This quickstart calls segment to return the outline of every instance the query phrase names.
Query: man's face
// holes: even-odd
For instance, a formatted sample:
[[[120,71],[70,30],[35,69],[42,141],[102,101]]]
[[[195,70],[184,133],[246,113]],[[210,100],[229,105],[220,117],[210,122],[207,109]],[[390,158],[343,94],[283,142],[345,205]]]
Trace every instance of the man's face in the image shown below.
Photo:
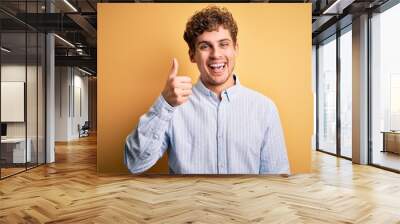
[[[201,79],[206,86],[214,86],[212,87],[223,86],[231,77],[234,69],[235,63],[235,59],[237,52],[237,44],[234,43],[230,34],[229,30],[223,28],[223,26],[219,26],[219,28],[215,31],[208,32],[206,31],[196,38],[195,49],[191,57],[191,62],[196,63],[201,74]]]

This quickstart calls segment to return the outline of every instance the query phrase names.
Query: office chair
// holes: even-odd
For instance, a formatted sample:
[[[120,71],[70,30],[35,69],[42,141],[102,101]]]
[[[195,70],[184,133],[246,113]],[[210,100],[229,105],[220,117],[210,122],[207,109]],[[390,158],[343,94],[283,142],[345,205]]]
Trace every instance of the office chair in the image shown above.
[[[90,134],[88,133],[90,128],[89,121],[85,121],[84,125],[81,128],[79,124],[78,125],[79,134],[79,138],[82,137],[86,137]]]

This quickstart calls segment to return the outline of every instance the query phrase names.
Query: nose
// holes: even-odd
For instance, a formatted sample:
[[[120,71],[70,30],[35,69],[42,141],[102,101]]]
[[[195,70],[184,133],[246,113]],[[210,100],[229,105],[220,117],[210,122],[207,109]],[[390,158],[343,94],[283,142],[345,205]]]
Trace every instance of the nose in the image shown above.
[[[215,58],[220,58],[222,55],[222,50],[217,47],[213,48],[213,49],[210,56],[214,59]]]

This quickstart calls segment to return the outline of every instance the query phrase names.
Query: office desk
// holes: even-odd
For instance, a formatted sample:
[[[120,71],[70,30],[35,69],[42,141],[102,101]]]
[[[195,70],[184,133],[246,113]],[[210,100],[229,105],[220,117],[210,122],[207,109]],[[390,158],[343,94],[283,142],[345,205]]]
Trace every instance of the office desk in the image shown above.
[[[31,162],[31,148],[32,142],[30,138],[26,138],[28,143],[26,149],[27,147],[26,154],[25,151],[25,138],[8,138],[4,139],[1,139],[1,154],[2,160],[5,160],[5,163],[20,163]]]
[[[383,133],[383,148],[382,152],[390,152],[400,154],[400,132],[398,131],[385,131],[380,133]]]

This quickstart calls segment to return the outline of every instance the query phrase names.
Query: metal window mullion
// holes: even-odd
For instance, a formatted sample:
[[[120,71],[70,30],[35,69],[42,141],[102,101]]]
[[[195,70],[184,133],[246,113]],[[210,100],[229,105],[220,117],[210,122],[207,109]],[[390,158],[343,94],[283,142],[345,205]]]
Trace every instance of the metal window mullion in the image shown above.
[[[47,100],[48,98],[47,93],[48,95],[48,89],[47,91],[48,84],[47,82],[49,74],[48,69],[48,53],[47,55],[48,48],[47,44],[50,42],[48,40],[49,36],[47,35],[54,35],[47,32],[45,32],[44,39],[44,137],[43,135],[44,141],[44,164],[48,163],[47,162],[47,154],[48,150],[50,153],[50,148],[49,150],[47,149],[48,143],[47,135],[48,133],[48,126],[47,128],[48,123],[47,119],[48,115],[47,110],[48,104]],[[45,13],[49,13],[48,9],[50,8],[50,4],[49,0],[45,0]],[[43,74],[42,72],[42,76],[43,78]]]
[[[39,68],[39,34],[40,33],[36,32],[36,75],[36,166],[40,165],[39,164],[39,89],[38,81],[39,73],[38,66]],[[36,3],[36,13],[39,13],[39,7],[38,9],[39,1],[37,0]]]
[[[47,67],[47,46],[48,40],[47,42],[48,34],[46,31],[44,34],[44,78],[45,79],[42,78],[42,83],[43,81],[44,80],[44,137],[43,135],[44,141],[44,164],[48,163],[47,162],[47,80],[48,76]],[[47,12],[47,3],[46,5],[46,14]],[[42,77],[43,77],[43,73],[42,73]],[[43,72],[43,68],[42,71]]]
[[[337,27],[336,38],[336,152],[337,156],[341,157],[341,109],[340,105],[341,101],[341,90],[340,86],[341,82],[341,74],[340,53],[340,31]]]
[[[26,23],[25,28],[25,86],[24,91],[25,89],[24,97],[25,95],[24,104],[24,109],[25,129],[25,170],[27,170],[27,149],[28,145],[27,138],[28,127],[27,110],[27,92],[28,84],[27,86],[28,78],[28,74],[27,76],[28,70],[28,27]],[[25,2],[25,21],[27,21],[27,0]]]
[[[368,143],[367,145],[368,151],[367,160],[367,164],[373,164],[372,141],[372,95],[371,97],[372,91],[372,79],[371,75],[372,75],[371,71],[372,67],[371,61],[372,51],[372,40],[371,42],[372,37],[371,28],[372,12],[368,10],[367,29],[367,48],[368,46],[367,52],[368,50],[367,57],[367,89],[367,139]]]
[[[316,47],[316,69],[316,91],[316,148],[318,151],[319,147],[319,44],[317,44]]]
[[[75,88],[75,78],[74,67],[71,67],[72,73],[71,78],[72,78],[71,82],[72,82],[71,92],[72,98],[72,113],[74,119],[75,117],[75,90],[74,92]]]

